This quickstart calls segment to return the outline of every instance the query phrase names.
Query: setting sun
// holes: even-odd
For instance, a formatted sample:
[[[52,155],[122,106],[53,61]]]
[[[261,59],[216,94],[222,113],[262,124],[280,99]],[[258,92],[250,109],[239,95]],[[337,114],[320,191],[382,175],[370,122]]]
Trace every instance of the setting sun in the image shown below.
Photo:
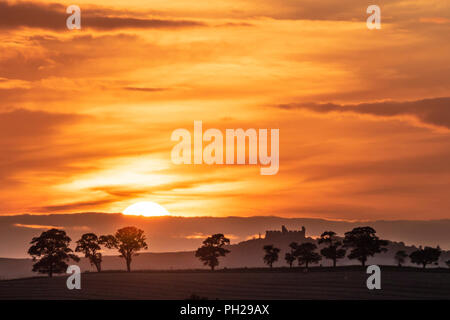
[[[149,217],[170,215],[170,214],[165,208],[158,204],[153,202],[145,201],[143,202],[139,202],[129,206],[123,212],[124,215],[137,215]]]

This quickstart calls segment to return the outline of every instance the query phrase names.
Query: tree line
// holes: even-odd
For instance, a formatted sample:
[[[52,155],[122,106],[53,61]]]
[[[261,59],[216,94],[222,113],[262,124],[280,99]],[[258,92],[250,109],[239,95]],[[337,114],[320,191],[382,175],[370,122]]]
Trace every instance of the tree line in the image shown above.
[[[148,248],[143,230],[132,226],[119,229],[114,235],[106,235],[98,236],[93,233],[89,233],[83,234],[76,244],[75,252],[80,252],[88,259],[91,265],[95,266],[98,272],[101,272],[102,255],[100,251],[102,246],[109,249],[117,249],[121,257],[125,260],[127,271],[130,272],[132,259],[140,250]],[[34,262],[32,271],[45,274],[52,278],[53,274],[66,272],[68,266],[67,261],[72,260],[78,262],[80,259],[69,247],[71,240],[64,230],[53,229],[44,232],[38,237],[33,238],[28,252],[32,257]]]
[[[323,232],[318,240],[318,244],[323,244],[324,246],[319,253],[315,250],[319,249],[316,244],[311,242],[306,242],[299,244],[293,241],[289,246],[290,251],[286,253],[284,259],[291,268],[296,260],[299,266],[304,266],[307,270],[309,265],[320,262],[323,258],[331,260],[335,268],[339,259],[343,259],[347,256],[351,260],[357,259],[364,268],[368,259],[378,253],[387,252],[387,246],[389,241],[380,239],[376,235],[376,231],[370,227],[358,227],[346,233],[342,241],[334,231],[327,231]],[[223,247],[231,242],[222,234],[215,234],[205,240],[202,246],[196,251],[196,255],[202,262],[213,270],[219,265],[219,257],[225,256],[231,251]],[[411,262],[423,266],[423,268],[430,264],[437,263],[441,254],[441,248],[424,247],[426,248],[421,247],[408,255],[405,251],[401,250],[396,253],[395,258],[399,266],[406,262],[406,258],[409,257]],[[279,254],[281,250],[270,244],[263,247],[264,252],[263,261],[271,268],[279,259]],[[446,263],[450,268],[450,259]]]
[[[116,249],[125,261],[127,271],[130,272],[133,258],[140,250],[148,248],[143,230],[132,226],[119,229],[114,235],[104,235],[98,236],[93,233],[84,233],[76,243],[75,252],[69,247],[71,239],[64,230],[52,229],[45,231],[38,237],[33,238],[28,252],[33,258],[33,272],[43,273],[51,277],[55,274],[66,272],[68,266],[67,261],[72,260],[77,262],[81,259],[73,252],[82,253],[95,268],[100,272],[103,258],[101,251],[103,247],[109,249]],[[317,242],[325,245],[318,254],[316,244],[308,241],[300,244],[293,242],[289,245],[290,251],[285,254],[285,260],[292,269],[293,263],[297,260],[299,266],[303,266],[307,269],[310,264],[318,263],[323,257],[332,261],[335,268],[339,259],[343,259],[349,250],[348,259],[356,259],[365,267],[368,258],[378,253],[387,252],[388,241],[379,239],[376,235],[376,231],[370,227],[358,227],[346,233],[342,241],[333,231],[324,231]],[[219,233],[206,238],[201,246],[195,251],[195,256],[213,271],[219,264],[219,257],[225,257],[230,251],[225,247],[231,243],[224,235]],[[422,265],[424,269],[428,264],[437,263],[441,254],[441,248],[421,247],[409,255],[403,250],[398,251],[395,256],[396,263],[400,266],[406,262],[408,256],[412,263]],[[280,249],[270,245],[265,245],[263,249],[265,253],[263,260],[271,268],[279,258]],[[450,268],[450,259],[446,263]]]

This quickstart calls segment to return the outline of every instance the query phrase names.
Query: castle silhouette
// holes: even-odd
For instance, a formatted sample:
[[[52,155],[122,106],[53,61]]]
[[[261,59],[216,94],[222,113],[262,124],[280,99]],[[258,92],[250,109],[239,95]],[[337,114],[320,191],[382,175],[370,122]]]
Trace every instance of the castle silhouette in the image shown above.
[[[281,231],[277,230],[270,230],[266,231],[265,238],[267,240],[284,240],[288,238],[293,238],[297,240],[302,240],[306,239],[306,230],[304,226],[303,225],[301,230],[292,230],[294,231],[289,230],[283,225],[281,229]]]

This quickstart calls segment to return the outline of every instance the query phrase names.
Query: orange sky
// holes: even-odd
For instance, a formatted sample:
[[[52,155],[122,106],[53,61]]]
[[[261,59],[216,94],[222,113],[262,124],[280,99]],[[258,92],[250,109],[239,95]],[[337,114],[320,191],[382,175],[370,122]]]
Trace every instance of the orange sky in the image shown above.
[[[334,1],[298,0],[219,0],[201,1],[80,0],[57,5],[52,1],[0,2],[0,214],[30,213],[117,212],[138,201],[155,201],[173,214],[186,216],[269,215],[339,219],[432,219],[449,218],[450,164],[450,2],[438,0],[375,1],[381,6],[382,30],[368,30],[365,23],[369,2],[357,0]],[[280,128],[280,170],[276,176],[260,176],[259,166],[172,165],[170,152],[175,143],[170,140],[171,132],[179,127],[193,130],[193,120],[203,120],[203,128]],[[80,5],[82,12],[82,31],[68,31],[65,25],[65,7],[71,4]]]

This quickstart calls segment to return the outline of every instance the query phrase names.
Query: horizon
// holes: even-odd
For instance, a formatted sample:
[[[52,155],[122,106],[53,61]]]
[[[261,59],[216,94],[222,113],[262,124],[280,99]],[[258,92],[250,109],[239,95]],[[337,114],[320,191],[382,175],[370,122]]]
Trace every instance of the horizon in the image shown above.
[[[416,222],[439,221],[445,221],[450,220],[450,218],[434,219],[393,219],[363,220],[333,219],[329,219],[320,217],[310,216],[290,216],[286,217],[279,215],[270,214],[266,215],[241,215],[219,216],[210,216],[206,215],[192,216],[174,215],[170,214],[157,216],[150,216],[138,215],[130,214],[129,216],[144,218],[215,218],[261,218],[271,218],[294,219],[307,219],[320,220],[334,222],[344,222],[355,223],[393,221],[391,222],[399,221],[397,222],[406,221]],[[15,216],[38,216],[61,215],[73,215],[96,214],[115,215],[119,215],[128,216],[120,212],[59,212],[57,213],[18,213],[4,214],[0,215],[0,217]]]

